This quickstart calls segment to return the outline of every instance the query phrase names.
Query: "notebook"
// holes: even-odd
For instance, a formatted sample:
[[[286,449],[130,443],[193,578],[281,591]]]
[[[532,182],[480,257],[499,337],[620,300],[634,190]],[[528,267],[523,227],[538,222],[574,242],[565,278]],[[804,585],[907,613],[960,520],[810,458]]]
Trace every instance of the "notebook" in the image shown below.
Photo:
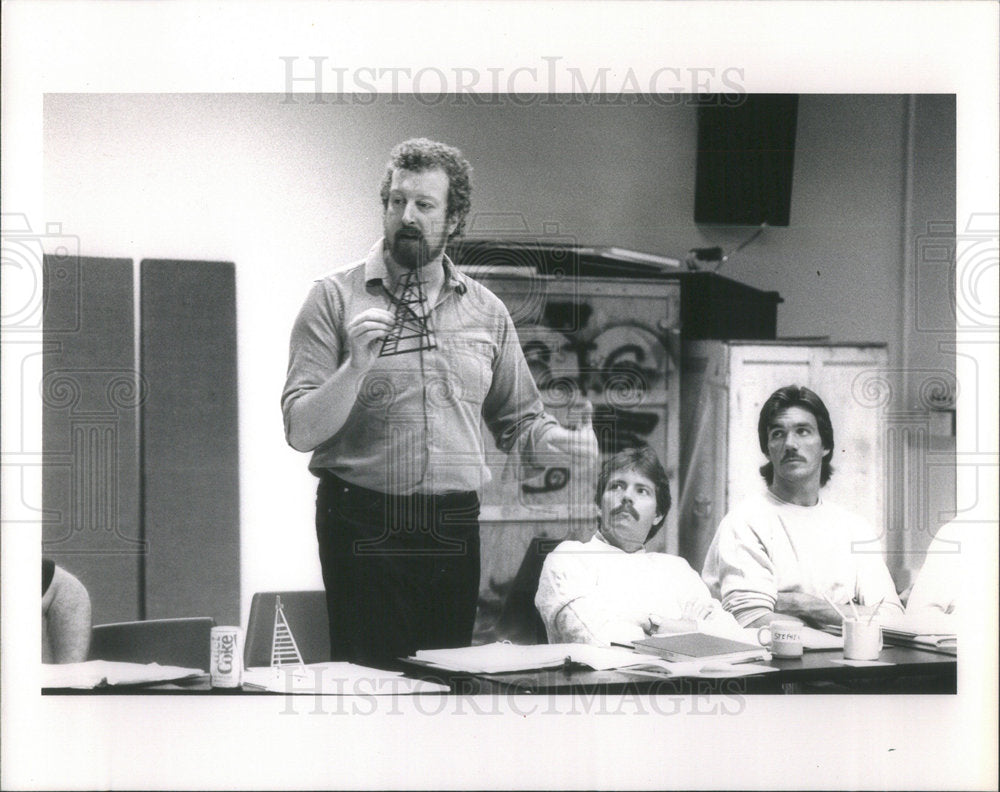
[[[955,617],[950,615],[933,613],[916,615],[895,615],[887,617],[879,617],[882,627],[883,636],[886,642],[898,645],[938,650],[953,654],[957,653],[957,629]]]
[[[769,653],[761,647],[728,638],[701,632],[690,632],[656,636],[632,642],[637,651],[654,654],[672,662],[679,662],[708,659],[731,663],[770,659]]]

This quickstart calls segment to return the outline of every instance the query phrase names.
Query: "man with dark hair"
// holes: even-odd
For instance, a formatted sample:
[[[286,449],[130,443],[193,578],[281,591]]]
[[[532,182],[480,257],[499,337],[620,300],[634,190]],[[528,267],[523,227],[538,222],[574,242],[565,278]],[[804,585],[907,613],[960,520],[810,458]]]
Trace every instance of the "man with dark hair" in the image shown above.
[[[595,500],[601,512],[597,534],[588,542],[566,541],[558,545],[545,559],[535,600],[550,642],[571,642],[607,645],[638,640],[661,629],[692,630],[706,622],[725,632],[737,626],[684,559],[663,553],[645,553],[645,545],[661,528],[671,504],[668,477],[654,451],[648,447],[623,450],[606,461],[600,476]]]
[[[502,451],[518,450],[528,466],[545,466],[553,457],[574,460],[574,469],[590,469],[597,460],[597,443],[585,406],[580,426],[568,430],[547,414],[523,356],[511,318],[496,295],[458,271],[445,253],[446,242],[460,233],[470,208],[471,168],[458,149],[426,139],[411,139],[394,148],[380,190],[385,234],[361,261],[321,279],[313,288],[294,325],[282,407],[287,441],[297,450],[313,452],[309,467],[319,478],[316,527],[327,602],[333,659],[384,666],[421,648],[457,647],[471,643],[479,586],[479,490],[489,479],[479,421],[484,421]]]
[[[733,614],[741,626],[761,626],[779,618],[794,617],[814,625],[839,624],[841,617],[828,601],[850,611],[852,602],[865,614],[880,603],[885,612],[900,612],[902,607],[890,575],[881,556],[875,531],[859,516],[820,497],[820,490],[834,472],[830,463],[834,448],[834,435],[829,413],[820,396],[807,388],[792,385],[781,388],[770,396],[761,409],[758,426],[760,448],[769,461],[760,470],[768,486],[766,493],[750,497],[731,510],[721,522],[706,557],[702,577],[727,610]]]
[[[758,422],[758,438],[761,452],[770,458],[759,470],[770,488],[774,483],[775,468],[768,451],[770,430],[777,415],[790,408],[802,408],[813,415],[821,446],[826,452],[821,457],[819,487],[825,486],[834,472],[831,460],[834,443],[834,432],[828,411],[824,403],[816,393],[805,387],[792,385],[781,388],[774,392],[762,406]]]

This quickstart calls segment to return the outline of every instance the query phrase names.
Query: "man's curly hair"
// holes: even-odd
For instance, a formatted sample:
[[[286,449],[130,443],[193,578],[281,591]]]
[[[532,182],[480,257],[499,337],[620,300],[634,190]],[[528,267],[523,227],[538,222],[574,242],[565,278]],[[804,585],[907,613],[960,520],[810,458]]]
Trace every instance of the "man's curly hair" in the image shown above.
[[[472,167],[457,148],[425,138],[415,138],[400,143],[392,149],[380,190],[383,209],[387,208],[392,175],[397,168],[416,172],[437,168],[444,170],[449,179],[447,206],[447,218],[457,220],[457,226],[448,239],[458,238],[463,232],[466,217],[471,207]]]

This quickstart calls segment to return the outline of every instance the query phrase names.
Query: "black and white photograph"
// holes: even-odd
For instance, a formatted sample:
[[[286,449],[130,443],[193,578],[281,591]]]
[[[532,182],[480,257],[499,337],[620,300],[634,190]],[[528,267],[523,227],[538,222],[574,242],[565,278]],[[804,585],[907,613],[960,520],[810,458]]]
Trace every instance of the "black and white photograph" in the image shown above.
[[[996,4],[954,3],[574,3],[28,4],[4,3],[3,254],[3,788],[584,788],[996,788],[998,463],[997,357],[1000,350]]]

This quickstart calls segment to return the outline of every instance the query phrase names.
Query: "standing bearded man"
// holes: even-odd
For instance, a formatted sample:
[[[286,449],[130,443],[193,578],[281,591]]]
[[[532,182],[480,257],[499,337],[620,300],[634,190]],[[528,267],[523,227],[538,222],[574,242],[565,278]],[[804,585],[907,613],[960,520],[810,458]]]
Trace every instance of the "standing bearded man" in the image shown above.
[[[585,469],[593,469],[599,451],[586,409],[580,427],[566,428],[546,412],[523,355],[509,313],[495,294],[457,270],[445,252],[447,242],[461,234],[471,203],[471,168],[458,149],[426,139],[411,139],[394,147],[381,187],[384,234],[363,259],[316,282],[292,329],[288,375],[281,400],[287,441],[294,449],[312,452],[310,469],[318,478],[316,528],[327,599],[332,659],[384,666],[419,649],[470,645],[480,578],[478,490],[489,480],[480,425],[482,419],[502,452],[517,450],[528,467],[555,456],[572,457]],[[417,333],[400,333],[400,317]]]

